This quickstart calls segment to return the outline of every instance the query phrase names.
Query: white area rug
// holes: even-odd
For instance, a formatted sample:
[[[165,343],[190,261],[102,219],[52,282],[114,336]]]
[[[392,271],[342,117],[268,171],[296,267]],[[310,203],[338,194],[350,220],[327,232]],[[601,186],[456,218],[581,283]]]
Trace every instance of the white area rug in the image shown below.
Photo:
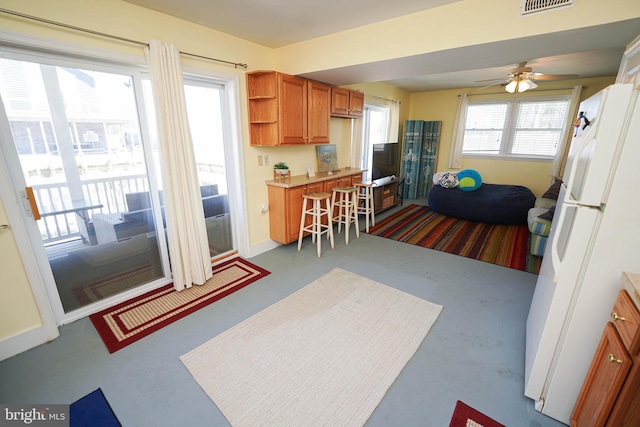
[[[195,379],[233,426],[355,426],[364,424],[425,337],[441,311],[442,307],[339,268],[335,268],[309,285],[226,331],[180,358]]]

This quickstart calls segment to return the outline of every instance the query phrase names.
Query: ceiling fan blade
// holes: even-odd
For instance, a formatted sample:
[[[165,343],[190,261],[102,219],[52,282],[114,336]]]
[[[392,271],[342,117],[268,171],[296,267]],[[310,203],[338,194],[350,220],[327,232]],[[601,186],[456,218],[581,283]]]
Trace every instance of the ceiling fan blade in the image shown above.
[[[504,81],[501,81],[485,86],[475,89],[478,90],[488,89],[487,88],[499,85],[503,85],[507,82],[503,80]]]
[[[495,81],[507,81],[508,79],[503,77],[501,78],[497,78],[489,79],[479,80],[473,81],[476,83],[486,82]]]
[[[540,81],[553,80],[560,80],[575,79],[579,77],[579,75],[575,74],[539,74],[541,75],[536,75],[530,76],[531,81],[532,80]]]

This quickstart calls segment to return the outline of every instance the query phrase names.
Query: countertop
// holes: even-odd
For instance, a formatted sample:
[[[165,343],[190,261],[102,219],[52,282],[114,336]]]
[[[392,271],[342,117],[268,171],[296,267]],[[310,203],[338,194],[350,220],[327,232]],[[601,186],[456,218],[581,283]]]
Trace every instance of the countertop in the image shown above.
[[[270,180],[266,181],[266,185],[287,188],[291,188],[324,181],[336,178],[344,177],[361,173],[366,171],[366,169],[353,168],[349,169],[343,168],[330,174],[327,172],[316,172],[315,176],[310,178],[305,174],[293,176],[282,180]]]
[[[640,274],[633,273],[627,272],[623,272],[622,277],[622,281],[625,289],[634,302],[640,311]]]

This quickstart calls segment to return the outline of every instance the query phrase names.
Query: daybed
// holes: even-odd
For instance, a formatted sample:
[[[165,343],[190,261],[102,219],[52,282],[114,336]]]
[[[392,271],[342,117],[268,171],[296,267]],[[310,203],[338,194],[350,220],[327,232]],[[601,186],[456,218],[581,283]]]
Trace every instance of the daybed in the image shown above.
[[[465,191],[458,188],[445,188],[439,185],[433,186],[428,195],[428,203],[430,208],[436,212],[446,215],[473,221],[500,224],[514,224],[527,223],[527,213],[534,206],[535,196],[529,189],[523,186],[511,185],[488,184],[482,183],[478,188],[472,191]]]

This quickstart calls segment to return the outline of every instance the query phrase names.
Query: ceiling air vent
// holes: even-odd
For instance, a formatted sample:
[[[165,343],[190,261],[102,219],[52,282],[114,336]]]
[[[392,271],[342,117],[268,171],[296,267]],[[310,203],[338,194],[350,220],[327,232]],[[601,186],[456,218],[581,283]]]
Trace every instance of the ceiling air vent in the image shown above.
[[[553,10],[562,8],[571,7],[574,5],[576,0],[521,0],[520,11],[520,16],[524,16],[539,13]]]

